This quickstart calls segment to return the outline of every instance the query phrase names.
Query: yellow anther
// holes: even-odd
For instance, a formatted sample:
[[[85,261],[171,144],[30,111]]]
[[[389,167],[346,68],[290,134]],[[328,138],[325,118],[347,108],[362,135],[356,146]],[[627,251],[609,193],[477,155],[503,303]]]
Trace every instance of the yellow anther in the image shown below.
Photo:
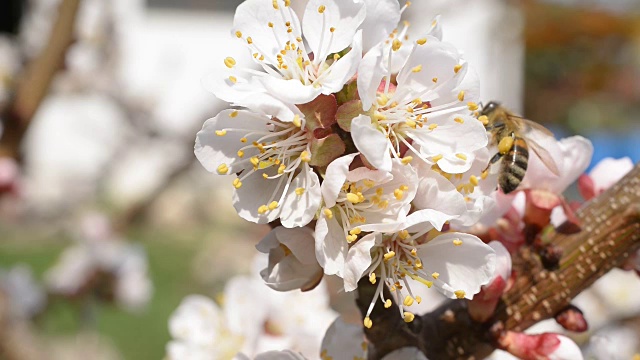
[[[487,116],[486,115],[482,115],[478,117],[478,119],[482,124],[486,126],[488,124],[488,120],[489,121]]]
[[[410,127],[414,129],[416,128],[416,121],[412,120],[413,119],[409,119],[405,121],[405,124]]]
[[[304,194],[305,190],[304,188],[300,187],[298,188],[296,188],[295,191],[296,195],[300,196]]]
[[[375,112],[374,115],[374,119],[377,121],[385,120],[387,119],[386,115],[383,114],[379,112]]]
[[[223,175],[228,173],[229,169],[227,165],[223,163],[217,167],[217,170],[218,174],[222,174]]]
[[[417,257],[417,249],[415,248],[413,248],[410,253],[411,253],[411,255],[415,257],[416,255]]]
[[[242,35],[241,31],[236,31],[235,34],[237,38],[241,38],[242,36]]]
[[[272,5],[275,10],[278,10],[279,8],[279,4],[278,6],[277,0],[272,0]]]
[[[269,177],[267,173],[263,173],[262,176],[264,179],[268,179]]]
[[[473,102],[468,102],[467,104],[468,108],[470,111],[474,111],[478,110],[479,107],[477,103]]]
[[[325,12],[326,8],[326,6],[324,5],[320,5],[318,8],[318,12],[322,14],[323,13]]]
[[[227,134],[227,130],[223,129],[224,130],[216,130],[215,133],[217,136],[225,136]]]
[[[396,199],[397,200],[401,201],[404,195],[404,191],[403,191],[399,189],[395,189],[394,192],[394,196]]]
[[[415,299],[418,304],[420,304],[422,302],[422,298],[420,296],[416,296]]]
[[[268,22],[268,27],[273,28],[274,26],[274,25],[272,22]]]
[[[284,0],[285,4],[285,7],[289,7],[291,4],[291,0]]]
[[[433,130],[437,128],[438,126],[438,124],[432,123],[434,124],[430,124],[428,127],[429,130]]]
[[[233,184],[234,188],[239,189],[242,185],[242,183],[239,178],[235,178],[237,179],[234,179]]]
[[[363,183],[366,187],[371,188],[376,185],[374,181],[369,179],[365,179],[364,181],[363,179]]]
[[[346,198],[347,196],[347,199],[350,203],[355,204],[360,202],[360,198],[357,194],[351,193],[347,193]]]
[[[283,174],[286,168],[287,167],[283,164],[281,164],[278,168],[277,172],[279,173],[277,174]]]
[[[276,201],[272,201],[268,206],[269,210],[273,210],[276,209],[279,205],[280,204]]]
[[[514,142],[513,138],[509,136],[508,136],[501,139],[498,145],[498,149],[501,154],[505,154],[509,152],[513,146]]]
[[[427,39],[426,38],[423,38],[419,39],[415,42],[419,45],[424,45],[427,41]]]
[[[461,290],[457,290],[455,291],[454,292],[455,296],[459,299],[460,299],[464,298],[466,294],[465,291]]]
[[[375,273],[371,273],[369,276],[369,280],[371,284],[375,284],[377,280],[376,274]]]
[[[229,76],[229,78],[228,78],[230,82],[234,84],[237,83],[237,78],[233,76]]]
[[[265,205],[261,205],[258,209],[258,213],[260,214],[264,214],[268,211],[268,207]]]
[[[482,172],[481,175],[481,179],[483,179],[483,180],[487,178],[488,176],[488,170],[486,170]]]
[[[390,308],[392,305],[392,301],[389,299],[387,299],[384,304],[385,309],[386,308]]]
[[[233,111],[229,114],[230,119],[231,118],[233,118],[237,117],[238,113],[238,112],[239,111],[235,110]]]
[[[379,106],[384,106],[389,100],[389,98],[385,95],[387,94],[379,94],[377,98],[377,102]]]
[[[455,155],[457,156],[456,157],[464,161],[468,160],[467,159],[467,156],[465,154],[459,153]]]
[[[394,108],[398,106],[398,102],[394,102],[396,101],[392,102],[389,106],[390,108]]]
[[[333,218],[333,213],[330,209],[326,208],[323,209],[323,214],[324,214],[326,218],[331,219]]]
[[[438,81],[438,79],[439,78],[436,77],[432,78],[432,82],[435,83],[439,82]]]
[[[462,124],[464,124],[464,119],[460,118],[461,117],[457,117],[453,120],[456,122]]]
[[[353,241],[357,240],[357,235],[347,235],[346,238],[347,242],[350,243],[355,242]]]
[[[474,186],[478,186],[479,184],[479,180],[475,175],[471,175],[469,180],[472,185]]]
[[[253,42],[252,38],[251,37],[247,37],[246,41],[247,41],[248,44],[252,44]]]
[[[380,201],[377,206],[379,206],[377,207],[381,209],[385,209],[387,208],[389,203],[388,200],[382,200],[384,201]]]
[[[372,321],[368,316],[364,318],[363,325],[367,328],[371,328],[373,323],[372,322]]]
[[[400,40],[396,39],[394,39],[392,43],[392,50],[394,51],[398,51],[402,45],[402,42]]]
[[[416,73],[421,71],[422,70],[422,66],[421,64],[417,66],[416,65],[413,69],[412,67],[412,72]]]
[[[404,300],[403,303],[405,306],[410,306],[414,303],[414,299],[411,296],[407,295]]]
[[[238,150],[237,155],[237,156],[241,158],[244,157],[245,154],[243,150]]]
[[[437,280],[440,275],[438,272],[434,272],[431,274],[432,278],[433,278]]]
[[[459,239],[454,239],[453,242],[454,246],[459,246],[463,244],[463,241]]]
[[[309,152],[305,150],[300,154],[300,158],[303,162],[307,162],[311,161],[311,158]]]
[[[394,257],[395,256],[395,252],[393,251],[389,251],[389,252],[384,254],[383,257],[385,261],[387,261]]]
[[[415,315],[413,313],[409,312],[404,312],[403,317],[405,322],[408,323],[412,322],[415,318]]]
[[[465,95],[465,94],[464,90],[463,90],[458,93],[458,97],[457,95],[459,101],[464,101]]]
[[[455,71],[453,72],[457,74],[460,70],[462,67],[462,65],[458,64],[456,65],[455,65],[453,70]]]
[[[301,121],[300,116],[296,114],[292,122],[296,127],[301,127],[302,125]]]
[[[401,159],[401,163],[404,165],[408,165],[413,159],[413,157],[411,156],[407,156]]]
[[[381,196],[383,195],[384,191],[382,188],[377,188],[376,191],[376,195]]]
[[[438,155],[432,157],[432,160],[433,162],[437,162],[443,158],[443,155],[442,154],[438,154]]]
[[[258,167],[258,166],[260,163],[260,161],[258,157],[255,156],[250,158],[250,161],[254,167]]]
[[[357,227],[354,228],[349,231],[350,234],[358,235],[362,232],[361,228]]]
[[[231,68],[236,65],[236,60],[231,57],[227,57],[226,59],[225,57],[224,64],[229,68]]]
[[[248,141],[246,137],[242,137],[240,140],[240,142],[245,143]]]
[[[335,32],[336,28],[335,27],[331,27],[330,30],[331,33]]]

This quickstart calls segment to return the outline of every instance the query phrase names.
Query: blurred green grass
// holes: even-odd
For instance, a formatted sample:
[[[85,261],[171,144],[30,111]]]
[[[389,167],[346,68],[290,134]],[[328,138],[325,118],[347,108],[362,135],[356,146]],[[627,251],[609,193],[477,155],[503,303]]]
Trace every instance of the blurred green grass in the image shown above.
[[[206,247],[207,239],[212,239],[212,232],[200,231],[193,231],[189,234],[176,231],[162,231],[157,229],[137,228],[129,232],[128,237],[137,240],[146,249],[149,261],[150,275],[154,285],[154,294],[149,306],[141,313],[130,313],[110,304],[97,304],[92,310],[92,324],[99,333],[109,338],[125,359],[163,359],[165,346],[170,339],[167,327],[169,316],[176,308],[184,296],[195,292],[212,296],[221,291],[224,285],[224,278],[230,274],[223,272],[206,282],[198,279],[194,267],[194,260]],[[56,262],[58,256],[72,240],[62,235],[48,235],[36,234],[24,229],[15,232],[7,231],[0,226],[0,231],[3,235],[0,241],[0,267],[7,268],[20,263],[29,265],[38,279],[42,280],[43,273]],[[36,320],[36,328],[43,337],[73,336],[81,327],[82,310],[78,304],[60,300],[53,300],[44,315]],[[222,234],[234,231],[227,228],[214,231],[216,242],[227,237]],[[210,271],[215,271],[214,264]]]

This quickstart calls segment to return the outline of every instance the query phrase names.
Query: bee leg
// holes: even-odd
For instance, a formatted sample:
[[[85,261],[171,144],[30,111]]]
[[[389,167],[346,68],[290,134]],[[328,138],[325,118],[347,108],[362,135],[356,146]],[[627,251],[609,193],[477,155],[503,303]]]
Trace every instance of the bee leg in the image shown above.
[[[483,171],[484,172],[488,170],[489,168],[490,167],[501,159],[501,158],[505,155],[499,152],[498,152],[491,158],[487,166]]]
[[[492,125],[486,125],[485,128],[486,131],[491,131],[495,129],[498,129],[506,127],[504,123],[496,123]]]

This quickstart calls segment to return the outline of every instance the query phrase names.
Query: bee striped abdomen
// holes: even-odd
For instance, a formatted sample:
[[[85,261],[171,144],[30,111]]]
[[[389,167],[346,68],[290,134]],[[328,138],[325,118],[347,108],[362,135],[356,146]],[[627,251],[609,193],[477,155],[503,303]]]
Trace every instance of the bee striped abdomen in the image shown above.
[[[505,194],[507,194],[515,190],[521,182],[525,175],[528,164],[528,155],[529,157],[528,147],[525,140],[519,136],[515,136],[513,145],[506,155],[505,154],[501,164],[502,168],[498,181],[500,187]]]

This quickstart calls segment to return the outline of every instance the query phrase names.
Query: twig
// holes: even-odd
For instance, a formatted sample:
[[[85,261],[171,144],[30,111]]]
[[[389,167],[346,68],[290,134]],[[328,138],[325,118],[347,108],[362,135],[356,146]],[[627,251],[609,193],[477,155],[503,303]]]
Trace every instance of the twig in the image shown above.
[[[37,110],[48,92],[53,79],[57,71],[63,67],[66,52],[73,41],[75,21],[79,6],[81,0],[63,0],[60,6],[58,16],[50,34],[48,42],[39,55],[27,64],[23,74],[17,83],[12,102],[7,106],[3,115],[4,127],[0,142],[0,156],[6,156],[21,160],[20,147],[23,138]]]

